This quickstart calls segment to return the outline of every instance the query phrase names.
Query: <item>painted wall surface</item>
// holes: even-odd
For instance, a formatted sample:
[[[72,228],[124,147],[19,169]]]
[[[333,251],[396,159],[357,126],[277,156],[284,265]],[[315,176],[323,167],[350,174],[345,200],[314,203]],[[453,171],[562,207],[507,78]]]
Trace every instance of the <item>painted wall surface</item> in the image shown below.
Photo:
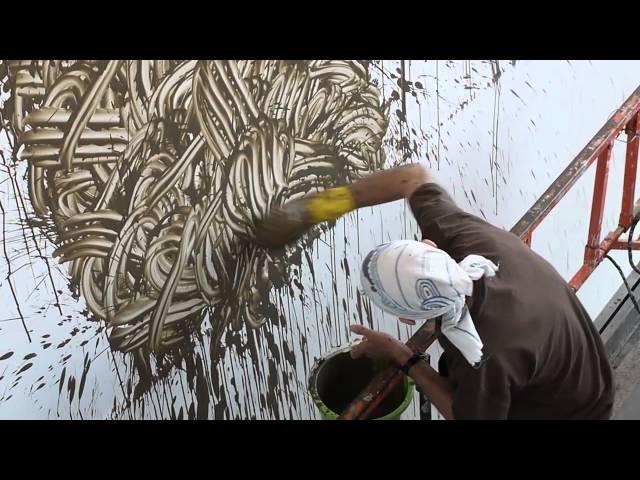
[[[418,229],[403,201],[346,215],[287,260],[287,274],[281,286],[261,295],[275,306],[266,322],[255,330],[249,322],[227,322],[221,330],[219,316],[205,312],[188,348],[145,359],[112,347],[107,336],[114,331],[90,313],[85,296],[73,291],[67,266],[54,261],[55,238],[45,238],[27,188],[27,161],[11,158],[11,136],[0,135],[4,158],[0,170],[0,194],[4,251],[0,253],[0,418],[318,418],[305,386],[313,362],[329,350],[349,341],[348,325],[356,321],[407,339],[412,329],[372,308],[359,292],[359,263],[368,250],[385,240],[418,237]],[[462,207],[506,229],[511,227],[640,82],[640,61],[375,61],[368,66],[368,74],[388,124],[382,148],[386,167],[407,162],[422,162],[429,166]],[[593,178],[593,168],[535,233],[532,247],[550,261],[567,280],[577,270],[583,253]],[[604,263],[581,290],[579,296],[594,318],[619,284],[618,273]],[[624,144],[615,145],[603,231],[615,228],[620,201]],[[194,80],[187,74],[177,80],[176,92]],[[152,382],[141,382],[141,364],[152,376]],[[628,273],[624,254],[613,254]],[[418,418],[415,403],[404,417]],[[241,308],[248,299],[233,298],[234,307]],[[209,98],[216,95],[216,85],[207,84]],[[292,96],[282,87],[278,92],[284,99]],[[154,83],[152,73],[143,81]],[[158,112],[171,107],[159,105]]]

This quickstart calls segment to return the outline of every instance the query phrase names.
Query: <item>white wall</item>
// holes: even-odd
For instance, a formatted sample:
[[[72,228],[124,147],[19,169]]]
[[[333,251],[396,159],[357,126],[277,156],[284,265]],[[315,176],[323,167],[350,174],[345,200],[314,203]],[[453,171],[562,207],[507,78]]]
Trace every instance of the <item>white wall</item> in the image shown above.
[[[514,65],[507,61],[499,61],[503,73],[494,87],[491,81],[492,70],[487,63],[471,62],[483,76],[473,72],[471,79],[481,87],[475,98],[461,111],[456,114],[457,105],[469,96],[460,77],[464,75],[464,62],[454,62],[448,67],[445,61],[412,62],[411,77],[422,80],[428,92],[440,85],[441,152],[439,178],[452,192],[457,201],[471,212],[481,215],[481,210],[491,222],[509,229],[533,203],[640,83],[640,61],[519,61]],[[579,266],[584,252],[595,169],[595,165],[534,234],[533,247],[556,266],[566,279],[570,279]],[[580,293],[580,297],[592,316],[596,316],[619,284],[618,274],[608,264],[597,272]],[[624,165],[624,139],[623,135],[616,144],[610,175],[609,192],[602,235],[617,226],[621,195],[622,174]],[[436,119],[438,104],[432,94],[421,108],[423,128],[426,118]],[[497,195],[491,190],[492,145],[497,145],[496,161],[501,177],[497,183]],[[412,101],[409,112],[410,123],[417,126],[418,108]],[[437,135],[432,127],[438,123],[433,121],[428,123],[433,143],[437,143]],[[433,156],[430,164],[437,169]],[[473,202],[472,190],[478,202]],[[497,130],[497,144],[493,139]],[[447,120],[452,112],[454,119]],[[439,81],[435,77],[437,68]]]
[[[467,61],[406,61],[404,67],[410,82],[421,82],[424,88],[406,96],[409,144],[415,140],[419,151],[409,160],[427,162],[462,207],[508,229],[519,219],[612,113],[640,83],[640,61],[498,61],[502,74],[494,83],[496,62]],[[0,356],[11,350],[15,355],[0,362],[0,418],[42,418],[167,417],[172,397],[176,397],[174,409],[187,409],[191,401],[180,386],[185,376],[175,371],[146,398],[145,411],[123,408],[131,366],[130,358],[110,352],[104,331],[83,316],[84,303],[69,296],[63,266],[54,268],[55,288],[60,291],[62,316],[51,303],[52,290],[43,261],[31,255],[32,265],[28,264],[18,223],[17,205],[4,168],[0,172],[0,199],[7,212],[7,249],[12,262],[20,306],[34,341],[28,344],[6,280],[7,266],[0,251]],[[305,260],[299,276],[304,292],[294,286],[294,295],[274,291],[287,325],[267,326],[257,332],[241,333],[245,342],[249,335],[262,339],[272,334],[277,353],[263,341],[256,342],[257,354],[230,346],[221,364],[205,368],[217,370],[226,391],[228,417],[287,418],[315,418],[315,411],[306,393],[306,378],[315,358],[350,339],[346,327],[357,318],[358,266],[366,251],[384,240],[414,236],[418,231],[405,204],[399,202],[379,208],[363,210],[340,219],[334,229],[316,242],[312,253],[314,276]],[[585,242],[594,168],[534,234],[533,248],[553,263],[566,280],[579,268]],[[612,267],[604,263],[580,291],[581,299],[594,318],[621,282]],[[624,148],[615,149],[604,232],[617,225]],[[373,309],[371,324],[406,339],[411,330]],[[92,360],[82,398],[78,401],[78,389],[86,357]],[[272,395],[280,406],[274,411],[260,408],[260,395]],[[392,96],[393,78],[380,77],[387,97]],[[395,118],[390,127],[389,140],[398,139],[400,126]],[[401,63],[387,60],[381,64],[386,72],[394,73]],[[75,395],[70,403],[68,389],[69,374],[76,378]],[[390,165],[397,161],[398,154],[391,141],[388,150]],[[64,368],[66,379],[60,396],[57,383]],[[296,361],[284,358],[285,344]],[[391,109],[392,118],[401,106],[398,100]],[[34,365],[20,374],[16,373],[30,361]],[[492,181],[492,168],[498,172],[497,186]],[[626,272],[630,271],[622,255],[618,255]],[[199,351],[207,359],[206,341]],[[406,417],[416,417],[415,404]],[[52,249],[43,242],[39,245],[50,254]],[[30,360],[22,360],[30,352],[38,355]],[[344,259],[348,260],[349,275],[345,274]],[[220,401],[213,388],[213,404]],[[18,167],[18,181],[25,169]],[[55,348],[69,337],[69,344]],[[22,379],[12,388],[18,375]]]

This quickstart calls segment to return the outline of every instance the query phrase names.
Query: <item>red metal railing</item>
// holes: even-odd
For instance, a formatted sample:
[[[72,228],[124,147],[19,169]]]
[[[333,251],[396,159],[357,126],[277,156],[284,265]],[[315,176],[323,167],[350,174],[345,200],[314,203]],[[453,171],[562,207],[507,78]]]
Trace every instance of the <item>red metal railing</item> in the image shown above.
[[[610,250],[627,249],[627,243],[620,240],[621,235],[627,231],[636,217],[640,214],[640,200],[634,204],[640,128],[640,85],[535,203],[510,230],[530,246],[533,232],[590,166],[597,160],[593,197],[588,235],[585,250],[583,264],[569,282],[574,290],[580,288]],[[618,227],[601,239],[602,223],[607,189],[609,169],[614,142],[624,129],[627,138],[621,210]],[[631,242],[631,248],[640,249],[640,242]]]

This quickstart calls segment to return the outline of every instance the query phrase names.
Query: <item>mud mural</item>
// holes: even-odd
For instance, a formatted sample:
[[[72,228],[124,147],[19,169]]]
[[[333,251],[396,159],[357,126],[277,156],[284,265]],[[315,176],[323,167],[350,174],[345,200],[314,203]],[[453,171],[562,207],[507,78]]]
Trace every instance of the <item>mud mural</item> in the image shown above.
[[[431,156],[440,162],[441,137],[432,146],[432,135],[408,126],[407,99],[427,101],[429,95],[420,81],[409,81],[411,62],[400,61],[395,69],[385,68],[384,62],[312,61],[3,61],[0,73],[7,96],[1,109],[12,160],[3,159],[14,195],[27,256],[38,258],[47,268],[39,283],[49,284],[50,305],[68,320],[76,316],[62,313],[66,294],[87,308],[80,313],[88,319],[55,347],[72,353],[71,337],[92,330],[107,337],[100,344],[127,373],[115,369],[122,396],[120,407],[115,400],[111,414],[143,418],[150,405],[159,418],[294,417],[292,404],[300,411],[304,377],[297,373],[288,377],[281,371],[283,359],[295,367],[300,347],[309,342],[304,334],[289,342],[286,323],[292,312],[283,297],[299,298],[304,311],[306,301],[316,312],[317,341],[331,339],[332,346],[343,336],[319,329],[348,321],[351,307],[343,297],[340,308],[329,308],[316,294],[313,241],[323,242],[327,227],[283,252],[264,251],[251,242],[254,224],[275,205],[317,189],[349,181],[385,166],[385,151],[391,151],[391,165]],[[71,407],[77,387],[80,402],[94,355],[85,352],[79,381],[65,370],[70,354],[61,357],[62,370],[53,379],[60,397],[66,394]],[[252,391],[247,368],[232,364],[222,376],[218,367],[228,347],[250,352],[254,375],[267,384]],[[10,254],[5,252],[8,285],[26,335],[32,341],[14,282]],[[346,285],[360,320],[373,318],[369,305],[351,285]],[[245,408],[231,415],[229,394],[235,390],[235,402],[244,388]],[[311,278],[312,299],[301,282],[303,257]],[[16,370],[13,388],[32,365],[30,361]],[[66,274],[69,283],[61,290],[55,272]],[[331,271],[336,269],[335,240],[331,240]],[[184,401],[176,408],[176,375]],[[35,391],[47,386],[47,374],[36,380]],[[280,328],[278,341],[268,328],[253,330],[264,325]],[[472,96],[471,64],[464,78]],[[339,265],[351,281],[347,257]],[[331,280],[336,307],[339,294],[336,280]],[[44,351],[52,345],[44,334],[40,344]],[[289,397],[289,415],[283,407],[283,397]],[[305,374],[312,359],[303,357]],[[403,212],[404,234],[410,223]],[[436,84],[436,104],[441,98]]]
[[[283,252],[267,252],[252,245],[253,224],[274,206],[312,190],[326,188],[388,166],[420,160],[435,169],[463,207],[509,227],[507,196],[518,186],[507,185],[517,168],[503,152],[510,135],[501,105],[512,99],[518,106],[530,100],[525,91],[509,89],[503,84],[517,64],[507,61],[303,61],[28,61],[1,61],[0,201],[3,237],[0,266],[0,418],[318,418],[306,390],[306,379],[314,360],[333,347],[349,342],[348,324],[363,323],[407,339],[411,330],[376,311],[361,295],[352,273],[369,247],[391,238],[414,238],[419,232],[403,203],[359,211],[310,234],[303,242]],[[407,417],[417,418],[415,404]]]
[[[208,307],[215,330],[221,333],[228,324],[261,326],[276,310],[265,298],[273,282],[285,282],[288,264],[250,243],[255,222],[272,207],[316,188],[371,172],[384,164],[380,148],[386,125],[377,90],[369,83],[366,66],[356,62],[211,61],[123,61],[95,62],[17,61],[7,63],[13,103],[4,106],[21,150],[20,158],[28,161],[29,197],[35,211],[56,239],[55,257],[68,264],[72,280],[93,315],[107,323],[112,348],[133,353],[148,372],[147,353],[167,351],[183,342],[201,323],[204,309]],[[296,254],[288,252],[285,261]]]

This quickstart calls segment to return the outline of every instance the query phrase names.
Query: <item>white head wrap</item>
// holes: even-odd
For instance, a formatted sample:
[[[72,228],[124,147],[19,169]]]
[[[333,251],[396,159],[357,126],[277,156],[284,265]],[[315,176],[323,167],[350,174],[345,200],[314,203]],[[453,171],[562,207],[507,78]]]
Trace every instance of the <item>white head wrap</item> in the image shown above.
[[[361,282],[364,292],[378,307],[395,316],[416,320],[426,320],[442,316],[441,331],[462,354],[472,366],[481,361],[483,344],[477,332],[465,302],[465,297],[471,296],[473,289],[473,280],[477,280],[484,276],[493,277],[498,268],[493,262],[479,255],[469,255],[458,264],[444,251],[419,241],[404,240],[387,243],[379,246],[369,253],[362,264],[361,275]]]

